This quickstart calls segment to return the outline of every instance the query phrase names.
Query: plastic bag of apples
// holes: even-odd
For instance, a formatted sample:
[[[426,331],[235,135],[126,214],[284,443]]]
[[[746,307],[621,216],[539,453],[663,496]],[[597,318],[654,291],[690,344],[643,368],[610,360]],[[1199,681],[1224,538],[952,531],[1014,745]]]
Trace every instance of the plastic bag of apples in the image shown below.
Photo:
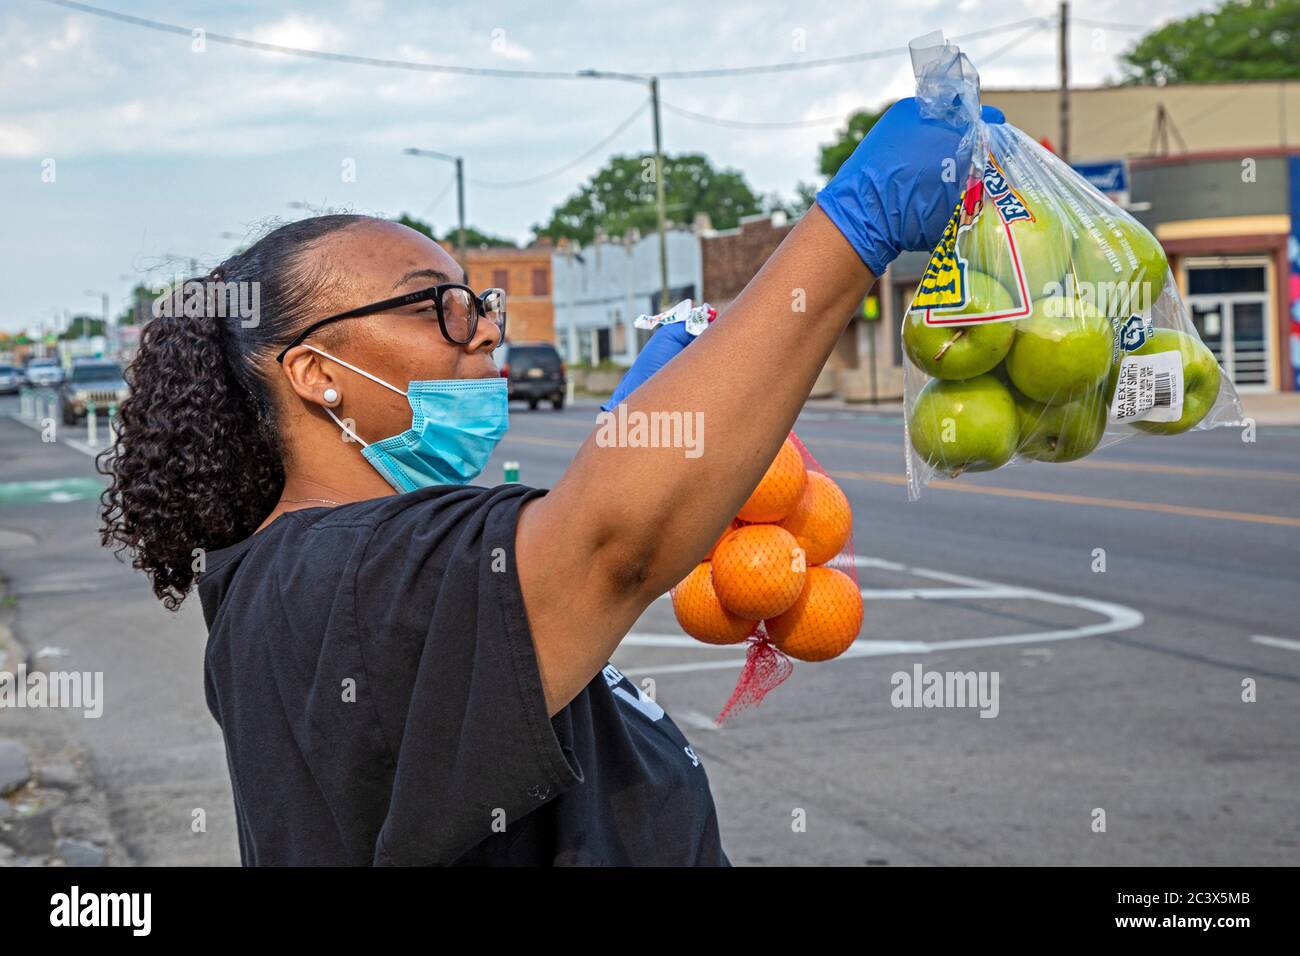
[[[930,480],[1026,462],[1071,462],[1120,440],[1141,435],[1165,436],[1241,422],[1242,414],[1236,392],[1187,316],[1164,253],[1154,236],[1058,157],[1012,125],[981,122],[978,75],[966,57],[936,33],[911,42],[921,111],[964,127],[971,146],[969,169],[954,169],[966,186],[902,321],[909,497],[915,499]]]
[[[822,662],[841,655],[855,642],[862,624],[863,606],[852,545],[852,514],[848,499],[792,431],[759,483],[700,564],[670,592],[679,626],[698,641],[714,645],[748,644],[746,660],[734,691],[716,720],[720,724],[736,710],[757,704],[792,672],[791,659]]]

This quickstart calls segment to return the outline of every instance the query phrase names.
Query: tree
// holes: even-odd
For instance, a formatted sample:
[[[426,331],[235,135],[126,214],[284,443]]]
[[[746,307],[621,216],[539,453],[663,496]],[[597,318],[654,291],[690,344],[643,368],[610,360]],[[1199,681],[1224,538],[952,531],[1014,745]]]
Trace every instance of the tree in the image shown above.
[[[789,220],[795,220],[799,218],[814,204],[817,190],[816,185],[801,180],[796,184],[793,198],[787,199],[778,192],[774,191],[763,198],[763,211],[767,213],[784,212]]]
[[[890,104],[886,104],[879,112],[859,111],[852,114],[849,118],[846,128],[838,133],[836,141],[820,148],[819,171],[828,178],[833,177],[857,146],[887,109]]]
[[[644,235],[657,229],[655,166],[653,154],[615,156],[553,212],[549,222],[533,226],[534,234],[554,240],[567,239],[586,244],[593,241],[598,230],[610,236],[620,236],[630,229],[639,229]],[[707,214],[715,228],[724,229],[738,226],[740,218],[761,212],[760,200],[737,169],[716,169],[705,155],[696,153],[664,157],[663,170],[667,218],[674,223],[691,223],[699,212]]]
[[[57,337],[61,340],[74,340],[89,337],[104,335],[104,320],[87,314],[79,314],[72,317],[69,326]]]
[[[119,326],[136,325],[143,325],[152,318],[152,307],[157,295],[157,291],[137,282],[130,295],[130,303],[116,319],[115,324]]]
[[[465,243],[467,248],[502,247],[517,248],[517,243],[510,239],[485,233],[471,226],[465,226]],[[437,239],[432,226],[403,212],[396,222],[416,230],[431,238]],[[439,240],[454,245],[458,242],[458,229],[452,228]]]
[[[1214,10],[1174,21],[1142,37],[1133,48],[1121,55],[1124,82],[1128,84],[1154,84],[1293,79],[1300,77],[1300,0],[1229,0]]]

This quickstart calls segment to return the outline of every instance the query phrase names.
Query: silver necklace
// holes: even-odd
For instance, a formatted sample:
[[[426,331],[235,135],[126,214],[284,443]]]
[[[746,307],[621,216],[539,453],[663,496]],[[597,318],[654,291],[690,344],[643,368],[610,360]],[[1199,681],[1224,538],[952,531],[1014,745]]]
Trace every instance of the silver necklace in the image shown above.
[[[342,506],[341,502],[326,499],[314,498],[305,498],[301,499],[281,499],[281,503],[298,503],[317,502],[333,505]]]

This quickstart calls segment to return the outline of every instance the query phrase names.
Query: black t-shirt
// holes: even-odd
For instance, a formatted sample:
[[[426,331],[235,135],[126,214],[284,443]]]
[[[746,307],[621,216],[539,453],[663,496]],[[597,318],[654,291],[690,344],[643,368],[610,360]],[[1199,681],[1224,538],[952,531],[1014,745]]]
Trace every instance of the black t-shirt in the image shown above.
[[[242,543],[210,554],[198,588],[209,631],[205,660],[207,706],[223,730],[244,865],[437,865],[726,865],[707,777],[699,758],[667,714],[610,664],[555,717],[549,719],[515,566],[514,538],[520,504],[546,492],[513,484],[494,488],[441,486],[365,502],[288,513]]]

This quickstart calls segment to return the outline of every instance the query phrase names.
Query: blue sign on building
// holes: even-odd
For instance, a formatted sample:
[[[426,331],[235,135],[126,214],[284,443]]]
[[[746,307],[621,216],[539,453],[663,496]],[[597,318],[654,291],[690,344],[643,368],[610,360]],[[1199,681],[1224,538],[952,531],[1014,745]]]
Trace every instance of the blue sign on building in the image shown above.
[[[1127,163],[1123,160],[1073,164],[1073,169],[1077,172],[1099,191],[1108,194],[1128,192]]]

